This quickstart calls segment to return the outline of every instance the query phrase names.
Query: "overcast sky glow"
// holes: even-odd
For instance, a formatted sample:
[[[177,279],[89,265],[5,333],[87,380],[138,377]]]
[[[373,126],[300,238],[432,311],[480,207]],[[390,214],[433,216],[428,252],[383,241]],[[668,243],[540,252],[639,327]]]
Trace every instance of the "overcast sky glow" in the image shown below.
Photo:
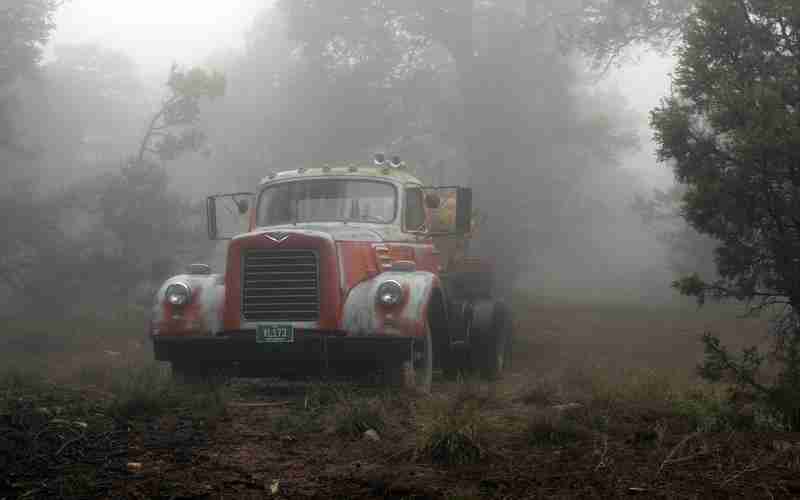
[[[205,0],[69,0],[59,11],[56,19],[57,27],[52,44],[69,43],[96,42],[125,52],[132,56],[145,72],[162,71],[174,61],[184,65],[196,64],[215,50],[241,46],[246,32],[258,12],[272,4],[272,0],[230,0],[226,2],[213,2]]]

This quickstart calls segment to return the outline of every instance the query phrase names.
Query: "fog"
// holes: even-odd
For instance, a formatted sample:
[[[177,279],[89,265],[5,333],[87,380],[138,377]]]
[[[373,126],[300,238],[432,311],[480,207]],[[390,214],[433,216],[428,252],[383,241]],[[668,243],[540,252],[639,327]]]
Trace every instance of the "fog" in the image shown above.
[[[36,301],[51,300],[63,311],[88,309],[98,301],[118,307],[133,304],[145,307],[156,284],[192,261],[211,261],[219,271],[225,246],[203,240],[202,200],[213,192],[251,189],[266,172],[339,161],[367,161],[374,151],[398,152],[424,181],[467,184],[474,188],[476,207],[487,218],[474,243],[475,253],[495,263],[503,290],[521,290],[538,295],[598,300],[672,301],[670,251],[657,227],[645,222],[633,202],[673,183],[669,167],[655,163],[648,113],[669,90],[670,57],[634,37],[612,53],[598,47],[626,36],[626,24],[613,31],[595,20],[574,19],[555,25],[561,2],[501,0],[475,4],[467,24],[448,7],[442,20],[415,3],[309,2],[250,0],[232,2],[72,0],[54,10],[52,31],[42,34],[41,57],[25,51],[30,65],[0,77],[0,175],[5,176],[2,204],[31,217],[6,223],[9,240],[0,251],[4,315],[22,314]],[[166,83],[173,63],[181,72],[197,66],[226,75],[225,96],[199,100],[199,113],[190,125],[204,141],[188,149],[144,156],[145,170],[129,169],[152,118],[170,95]],[[564,45],[559,35],[573,32],[575,41]],[[114,284],[111,291],[96,286],[110,278]],[[36,233],[47,226],[51,237]],[[58,253],[47,246],[58,240]],[[65,302],[64,293],[80,298]]]

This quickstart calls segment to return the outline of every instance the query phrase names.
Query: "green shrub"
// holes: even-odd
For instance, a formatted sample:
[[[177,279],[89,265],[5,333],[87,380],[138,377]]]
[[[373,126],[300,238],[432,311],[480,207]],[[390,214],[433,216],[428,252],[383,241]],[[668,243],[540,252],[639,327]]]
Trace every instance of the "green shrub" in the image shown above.
[[[416,455],[424,457],[435,463],[447,465],[460,465],[473,464],[482,460],[486,455],[487,422],[479,411],[479,401],[450,400],[429,400],[426,408],[421,408],[417,418],[418,434],[416,449]]]
[[[386,428],[386,415],[380,400],[375,399],[357,398],[347,401],[341,402],[335,414],[335,429],[338,434],[351,437],[356,437],[361,435],[367,430],[372,429],[380,433]]]
[[[153,363],[138,367],[129,367],[116,372],[111,387],[113,398],[109,407],[110,412],[117,418],[127,419],[139,417],[158,416],[169,412],[188,411],[195,417],[203,419],[213,419],[224,415],[227,402],[227,394],[222,386],[212,383],[189,385],[175,383],[168,368]]]
[[[732,406],[739,400],[750,401],[754,409],[755,425],[766,426],[789,431],[800,431],[800,330],[797,312],[785,314],[771,326],[770,331],[775,343],[774,362],[773,368],[777,370],[777,375],[771,378],[761,375],[767,358],[755,347],[744,349],[740,355],[731,354],[721,343],[718,338],[707,332],[703,337],[705,359],[698,369],[699,376],[710,382],[729,382],[732,386],[729,402]]]
[[[282,435],[287,435],[294,436],[304,434],[319,432],[323,429],[317,413],[305,410],[295,412],[279,416],[273,422],[273,427],[274,431]]]

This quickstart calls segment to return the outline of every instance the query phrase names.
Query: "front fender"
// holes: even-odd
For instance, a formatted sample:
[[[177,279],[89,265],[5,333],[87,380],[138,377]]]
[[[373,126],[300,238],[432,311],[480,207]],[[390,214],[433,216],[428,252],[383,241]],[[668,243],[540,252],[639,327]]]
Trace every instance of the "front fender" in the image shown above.
[[[439,278],[435,274],[423,271],[409,272],[395,272],[391,271],[382,273],[376,277],[362,282],[351,289],[345,301],[343,316],[343,328],[349,335],[371,335],[382,334],[386,335],[419,337],[425,335],[428,309],[434,290],[441,288]],[[380,284],[388,280],[394,280],[401,284],[405,292],[403,302],[393,307],[387,307],[377,303],[377,290]]]
[[[172,277],[163,283],[155,295],[153,308],[151,312],[150,331],[151,336],[168,336],[213,335],[221,331],[222,323],[222,309],[224,302],[224,281],[223,276],[218,274],[204,275],[192,275],[185,274]],[[183,283],[189,286],[191,293],[191,301],[186,306],[175,307],[165,301],[165,292],[168,286],[175,283]]]

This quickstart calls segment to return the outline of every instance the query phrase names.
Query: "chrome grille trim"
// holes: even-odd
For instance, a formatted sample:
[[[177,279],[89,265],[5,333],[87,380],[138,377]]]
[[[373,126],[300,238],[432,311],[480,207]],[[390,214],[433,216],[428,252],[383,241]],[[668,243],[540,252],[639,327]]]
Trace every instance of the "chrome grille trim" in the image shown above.
[[[317,253],[311,250],[250,250],[245,252],[242,258],[242,317],[247,321],[268,321],[305,322],[318,321],[320,313],[319,259]]]

